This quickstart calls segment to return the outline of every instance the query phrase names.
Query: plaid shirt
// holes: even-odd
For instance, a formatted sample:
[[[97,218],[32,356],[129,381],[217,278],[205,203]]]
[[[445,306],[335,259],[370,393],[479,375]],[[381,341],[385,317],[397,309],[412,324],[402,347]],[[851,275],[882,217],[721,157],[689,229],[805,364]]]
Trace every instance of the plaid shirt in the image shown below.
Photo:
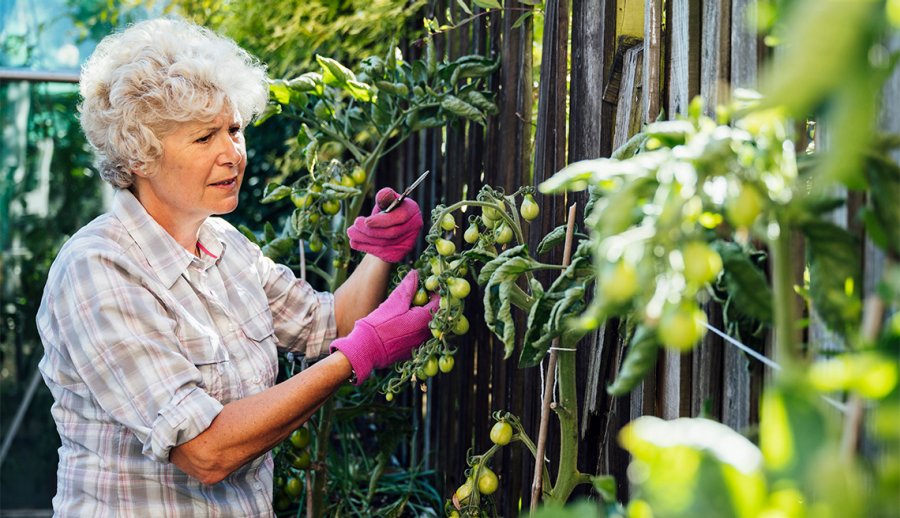
[[[202,259],[190,254],[148,215],[132,193],[118,190],[111,210],[79,231],[62,248],[51,269],[36,322],[46,350],[39,368],[56,401],[51,409],[63,444],[59,448],[58,491],[53,501],[56,516],[220,516],[224,517],[271,516],[273,465],[271,452],[261,456],[214,485],[203,485],[169,462],[170,450],[203,432],[226,404],[262,391],[276,383],[278,348],[316,357],[326,352],[336,332],[332,294],[316,292],[284,266],[275,264],[233,227],[220,218],[209,218],[201,228]]]

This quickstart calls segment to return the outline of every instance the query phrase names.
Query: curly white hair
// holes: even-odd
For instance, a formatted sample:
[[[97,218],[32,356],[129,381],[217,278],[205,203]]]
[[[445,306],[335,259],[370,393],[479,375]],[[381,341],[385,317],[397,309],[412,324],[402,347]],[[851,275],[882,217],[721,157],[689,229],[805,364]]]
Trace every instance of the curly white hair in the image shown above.
[[[82,99],[79,109],[83,131],[96,152],[101,177],[117,188],[129,188],[133,182],[133,171],[154,163],[162,157],[161,139],[181,121],[212,121],[226,107],[238,114],[245,125],[262,112],[269,97],[265,66],[232,41],[205,28],[177,18],[160,18],[137,23],[102,40],[82,69],[80,88]]]

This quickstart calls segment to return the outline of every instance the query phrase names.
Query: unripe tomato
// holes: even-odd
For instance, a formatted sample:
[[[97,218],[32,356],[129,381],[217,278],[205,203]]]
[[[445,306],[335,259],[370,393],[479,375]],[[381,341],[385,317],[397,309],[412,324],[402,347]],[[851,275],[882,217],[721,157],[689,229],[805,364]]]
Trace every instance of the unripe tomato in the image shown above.
[[[458,299],[463,299],[469,295],[471,288],[469,282],[462,278],[453,277],[447,281],[450,292],[452,296]]]
[[[509,243],[512,239],[513,235],[513,231],[505,222],[501,222],[495,230],[495,239],[497,243],[501,244],[505,244]]]
[[[423,306],[428,302],[429,298],[427,291],[424,289],[418,289],[413,299],[413,305],[418,306]]]
[[[443,373],[447,373],[451,372],[455,364],[455,358],[451,355],[447,354],[440,357],[439,362],[438,360],[439,370]]]
[[[498,478],[495,473],[485,466],[482,468],[478,478],[478,490],[483,495],[490,495],[497,491],[499,484]]]
[[[308,244],[310,251],[315,253],[320,252],[323,248],[323,243],[321,239],[318,234],[313,234],[310,239]]]
[[[423,371],[425,375],[429,377],[433,377],[437,375],[439,371],[439,363],[437,357],[431,355],[426,361],[423,367]]]
[[[473,482],[471,479],[467,479],[455,492],[455,496],[459,503],[463,504],[468,500],[471,495],[473,488]]]
[[[538,205],[531,194],[526,194],[520,206],[520,213],[525,220],[530,221],[534,220],[539,214],[540,210]]]
[[[385,396],[386,401],[391,402],[394,398],[394,394],[389,392],[390,393],[386,393]]]
[[[456,227],[455,217],[451,213],[447,213],[442,216],[440,223],[440,227],[446,231],[453,231]]]
[[[626,302],[636,293],[638,287],[637,282],[637,270],[630,264],[621,259],[615,266],[605,271],[600,283],[600,292],[609,303],[616,305]]]
[[[298,449],[302,449],[307,447],[311,441],[311,435],[309,430],[305,427],[301,427],[293,432],[290,437],[290,441],[293,446]]]
[[[363,184],[367,180],[367,175],[365,169],[357,165],[352,171],[350,176],[354,183],[357,185]]]
[[[310,190],[311,192],[320,193],[324,190],[322,185],[318,183],[315,183],[310,186]]]
[[[320,214],[317,212],[312,212],[307,215],[307,219],[309,223],[314,224],[318,222],[320,218]]]
[[[337,214],[340,210],[341,206],[340,201],[336,200],[326,200],[322,205],[322,209],[324,213],[329,215],[333,215]]]
[[[657,329],[657,334],[663,345],[682,351],[690,350],[706,333],[706,326],[707,319],[704,312],[692,304],[683,304],[683,305],[665,310],[662,318]]]
[[[440,340],[443,338],[443,331],[437,328],[433,328],[432,327],[431,332],[434,338]]]
[[[483,207],[482,213],[483,219],[487,219],[496,221],[501,217],[499,213],[496,208],[492,207]]]
[[[443,310],[449,310],[460,305],[462,302],[451,295],[446,296],[441,296],[439,303],[439,308]]]
[[[286,480],[284,491],[291,499],[295,499],[299,497],[302,493],[303,488],[300,480],[296,477],[290,477]]]
[[[764,206],[764,201],[762,196],[756,188],[749,184],[742,184],[737,196],[729,200],[726,205],[726,216],[728,220],[734,227],[741,228],[751,227],[762,211]]]
[[[438,238],[435,243],[435,246],[439,254],[443,256],[448,256],[453,255],[456,251],[456,245],[451,241],[442,238]]]
[[[464,234],[464,239],[466,243],[473,244],[479,240],[480,234],[478,227],[475,223],[472,223],[467,229]]]
[[[687,244],[682,251],[684,266],[684,277],[690,283],[701,285],[713,281],[722,269],[722,260],[718,253],[706,244],[702,242],[695,241]]]
[[[310,453],[308,449],[303,449],[305,450],[299,452],[295,452],[291,460],[291,464],[294,468],[303,470],[309,468],[311,462],[311,458]]]
[[[482,219],[483,222],[486,228],[490,230],[494,229],[498,224],[499,220],[495,219],[489,218],[485,215]]]
[[[433,257],[430,261],[431,270],[432,274],[439,276],[444,270],[444,264],[442,260],[437,257]]]
[[[303,191],[292,191],[290,197],[293,204],[298,208],[304,208],[308,207],[311,203],[311,196],[307,193]]]
[[[451,262],[449,266],[451,270],[455,270],[457,272],[458,276],[462,277],[466,275],[468,271],[468,267],[464,263],[462,259],[458,259],[452,262]]]
[[[513,429],[511,425],[504,421],[498,421],[492,428],[490,432],[490,440],[495,444],[502,446],[509,444],[513,434]]]
[[[424,286],[425,286],[425,289],[431,292],[435,292],[439,286],[439,278],[435,275],[431,275],[426,278]]]
[[[460,314],[455,320],[453,324],[452,330],[454,334],[458,335],[462,335],[467,333],[470,327],[468,319],[464,315]]]
[[[342,174],[340,181],[340,185],[341,185],[345,187],[351,188],[355,187],[356,183],[349,175],[344,174],[343,176]]]

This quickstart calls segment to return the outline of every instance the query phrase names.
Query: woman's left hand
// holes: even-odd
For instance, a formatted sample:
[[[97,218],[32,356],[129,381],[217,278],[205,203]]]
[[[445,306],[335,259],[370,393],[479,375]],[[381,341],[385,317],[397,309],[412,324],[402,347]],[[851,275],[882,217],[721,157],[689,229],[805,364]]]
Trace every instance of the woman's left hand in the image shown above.
[[[421,212],[416,202],[407,197],[394,209],[386,214],[381,207],[386,207],[400,195],[390,188],[382,188],[376,196],[376,203],[370,216],[366,217],[357,217],[354,223],[347,231],[351,249],[374,255],[387,262],[396,263],[414,248],[419,233],[423,225]]]

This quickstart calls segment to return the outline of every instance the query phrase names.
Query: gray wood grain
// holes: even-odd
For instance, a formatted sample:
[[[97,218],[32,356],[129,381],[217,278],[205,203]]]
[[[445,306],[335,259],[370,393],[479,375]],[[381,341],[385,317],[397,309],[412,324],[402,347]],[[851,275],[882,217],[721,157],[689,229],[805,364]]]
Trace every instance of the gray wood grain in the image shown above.
[[[661,65],[662,39],[662,8],[663,0],[645,0],[643,73],[644,87],[642,94],[642,103],[643,109],[642,120],[645,124],[656,120],[660,111]]]
[[[729,89],[731,50],[731,0],[721,0],[711,1],[707,0],[702,3],[702,46],[700,66],[700,92],[704,100],[704,111],[708,116],[715,117],[716,107],[728,101]]]
[[[669,81],[668,96],[668,112],[670,116],[679,115],[685,115],[690,101],[700,90],[700,0],[672,0],[669,16],[669,34],[670,57],[667,67]]]

